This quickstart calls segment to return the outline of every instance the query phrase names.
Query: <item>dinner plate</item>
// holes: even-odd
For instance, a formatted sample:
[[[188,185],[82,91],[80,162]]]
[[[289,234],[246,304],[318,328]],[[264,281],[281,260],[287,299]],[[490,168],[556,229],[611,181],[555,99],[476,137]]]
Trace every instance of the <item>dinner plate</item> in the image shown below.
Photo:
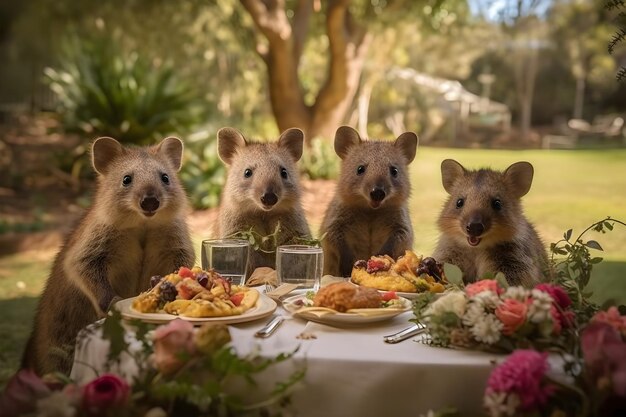
[[[331,325],[357,325],[388,320],[412,308],[412,302],[405,298],[399,297],[403,305],[397,307],[352,309],[345,313],[341,313],[329,308],[321,307],[303,307],[298,304],[306,299],[306,294],[299,294],[283,300],[283,307],[295,317],[299,317],[308,320]]]
[[[416,298],[423,293],[417,292],[405,292],[395,291],[396,294],[400,297],[406,298],[411,300]],[[362,286],[361,284],[355,283],[351,278],[349,282],[353,284],[358,286]],[[374,288],[377,289],[379,292],[384,293],[389,292],[389,290],[385,290]],[[364,286],[362,287],[367,288],[372,288],[370,287],[366,287]]]
[[[257,302],[254,307],[239,315],[199,318],[182,316],[165,313],[141,313],[132,308],[132,303],[135,297],[122,300],[116,303],[116,306],[119,310],[124,318],[129,319],[138,319],[145,322],[159,324],[166,323],[177,318],[183,319],[196,324],[200,324],[208,322],[227,324],[241,323],[260,319],[271,315],[277,307],[276,302],[264,294],[260,293]]]

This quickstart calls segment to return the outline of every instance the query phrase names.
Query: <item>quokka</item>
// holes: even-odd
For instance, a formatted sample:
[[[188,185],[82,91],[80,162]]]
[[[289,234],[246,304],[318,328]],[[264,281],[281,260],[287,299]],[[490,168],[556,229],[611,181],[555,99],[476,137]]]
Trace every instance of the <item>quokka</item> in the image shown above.
[[[294,128],[284,131],[276,143],[264,143],[248,141],[239,131],[233,128],[221,128],[218,133],[218,155],[228,168],[227,180],[223,190],[221,202],[218,235],[224,237],[251,230],[261,236],[271,235],[280,226],[275,246],[294,242],[299,238],[310,239],[311,235],[301,202],[301,192],[297,162],[302,157],[304,136],[301,130]],[[251,254],[248,271],[248,277],[256,267],[275,267],[275,248],[262,246]]]
[[[413,232],[407,203],[410,194],[409,165],[415,157],[418,143],[417,135],[412,132],[405,132],[393,142],[362,140],[357,131],[347,126],[342,126],[336,132],[334,144],[336,153],[342,160],[341,172],[335,194],[326,212],[320,231],[324,253],[324,274],[339,276],[350,276],[354,262],[360,259],[367,259],[371,256],[386,254],[396,258],[412,247],[413,241]]]
[[[181,266],[193,265],[195,257],[186,223],[187,205],[186,195],[177,177],[183,154],[183,142],[179,139],[170,136],[155,146],[138,148],[123,147],[119,142],[104,136],[93,143],[91,157],[93,166],[99,177],[93,203],[76,227],[67,237],[55,260],[37,309],[33,330],[23,358],[23,367],[33,368],[39,375],[57,371],[69,373],[73,358],[72,353],[78,332],[87,325],[104,316],[115,300],[134,296],[149,288],[150,277],[172,272]]]
[[[457,265],[463,272],[463,279],[467,283],[483,277],[487,274],[503,273],[509,284],[530,286],[542,279],[547,268],[548,262],[546,250],[537,233],[522,211],[521,197],[527,194],[530,189],[534,173],[533,166],[527,162],[517,162],[508,167],[503,173],[489,169],[467,170],[459,163],[447,158],[441,165],[443,187],[450,196],[445,203],[438,221],[440,232],[439,242],[433,257],[439,261]]]

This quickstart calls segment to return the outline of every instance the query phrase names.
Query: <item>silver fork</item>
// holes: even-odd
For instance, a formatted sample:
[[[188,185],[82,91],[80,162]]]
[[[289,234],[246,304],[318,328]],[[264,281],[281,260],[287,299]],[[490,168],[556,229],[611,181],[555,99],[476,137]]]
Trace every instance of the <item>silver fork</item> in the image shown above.
[[[383,340],[387,343],[397,343],[417,335],[427,330],[427,327],[421,323],[417,323],[409,327],[391,335],[383,336]]]
[[[270,283],[268,282],[266,282],[265,285],[265,293],[267,293],[273,291],[276,287]]]

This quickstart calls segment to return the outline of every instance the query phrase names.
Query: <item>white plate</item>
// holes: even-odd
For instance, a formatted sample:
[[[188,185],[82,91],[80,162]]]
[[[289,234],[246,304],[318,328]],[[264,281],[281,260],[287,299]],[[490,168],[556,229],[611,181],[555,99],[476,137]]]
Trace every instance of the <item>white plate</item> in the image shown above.
[[[412,308],[412,302],[405,298],[399,298],[402,302],[402,306],[398,307],[352,309],[345,313],[341,313],[331,309],[322,307],[302,307],[296,304],[298,301],[302,301],[306,298],[306,294],[300,294],[283,300],[283,307],[294,316],[308,320],[331,325],[357,325],[388,320]]]
[[[405,292],[395,291],[396,294],[400,297],[406,298],[411,300],[416,298],[423,293],[415,292]],[[374,288],[377,289],[379,292],[384,293],[389,292],[389,290],[385,290]],[[349,282],[353,284],[358,286],[362,286],[363,285],[353,282],[351,278]],[[362,287],[369,288],[371,287],[367,287],[364,286]]]
[[[132,308],[132,303],[135,297],[122,300],[116,303],[116,306],[120,311],[123,317],[129,319],[138,319],[145,322],[159,324],[166,323],[177,318],[183,319],[191,322],[194,324],[200,324],[208,322],[227,324],[241,323],[255,320],[266,317],[272,314],[277,307],[276,302],[264,294],[261,293],[254,307],[239,315],[199,318],[181,316],[165,313],[141,313]]]

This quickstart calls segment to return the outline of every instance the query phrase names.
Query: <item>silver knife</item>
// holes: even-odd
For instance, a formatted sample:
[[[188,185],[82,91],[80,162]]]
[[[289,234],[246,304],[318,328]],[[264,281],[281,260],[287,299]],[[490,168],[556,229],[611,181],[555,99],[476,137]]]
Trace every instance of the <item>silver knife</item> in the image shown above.
[[[280,316],[276,316],[271,320],[262,328],[253,335],[256,337],[265,338],[270,336],[279,326],[284,320],[284,317]]]
[[[386,336],[383,336],[383,340],[387,343],[397,343],[412,337],[421,333],[427,330],[426,326],[422,323],[418,323],[413,325],[394,334]]]

